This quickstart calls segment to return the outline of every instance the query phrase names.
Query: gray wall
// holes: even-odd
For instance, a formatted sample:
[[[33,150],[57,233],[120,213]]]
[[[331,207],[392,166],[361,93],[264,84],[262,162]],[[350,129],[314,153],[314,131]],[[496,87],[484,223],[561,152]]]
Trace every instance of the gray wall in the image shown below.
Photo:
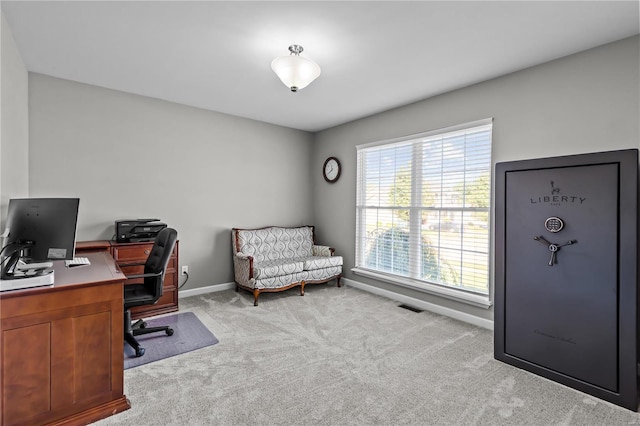
[[[190,279],[185,289],[233,281],[230,228],[309,224],[313,220],[309,167],[311,156],[312,134],[241,118],[37,74],[29,73],[30,178],[29,196],[68,196],[81,198],[78,231],[78,240],[110,239],[114,233],[114,219],[157,217],[178,230],[180,243],[180,264],[189,265]]]
[[[355,275],[349,271],[354,266],[355,240],[356,145],[408,135],[490,117],[494,118],[493,143],[493,162],[631,148],[638,148],[640,143],[639,120],[639,40],[637,36],[535,67],[320,132],[316,137],[313,152],[313,183],[315,222],[323,240],[330,242],[345,259],[345,277],[488,319],[493,317],[492,309],[477,308]],[[327,184],[319,172],[327,156],[337,156],[342,162],[344,172],[336,184]],[[493,278],[489,284],[493,290]]]
[[[28,73],[15,43],[9,26],[2,15],[0,19],[0,38],[1,42],[0,49],[0,97],[1,101],[0,112],[0,216],[4,225],[9,198],[28,197],[28,165],[29,141],[28,126]]]

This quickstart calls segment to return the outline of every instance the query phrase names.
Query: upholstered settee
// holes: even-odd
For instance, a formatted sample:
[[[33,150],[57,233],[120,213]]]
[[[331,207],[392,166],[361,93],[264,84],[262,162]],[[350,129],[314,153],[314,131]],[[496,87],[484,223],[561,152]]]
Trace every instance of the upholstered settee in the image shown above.
[[[314,226],[284,227],[271,226],[257,229],[232,228],[232,238],[233,256],[236,290],[241,288],[253,292],[254,303],[257,307],[259,295],[263,292],[273,292],[286,290],[296,286],[300,286],[300,293],[303,297],[305,285],[311,283],[325,283],[336,278],[338,288],[341,280],[343,260],[341,256],[334,256],[334,249],[327,246],[315,245]]]

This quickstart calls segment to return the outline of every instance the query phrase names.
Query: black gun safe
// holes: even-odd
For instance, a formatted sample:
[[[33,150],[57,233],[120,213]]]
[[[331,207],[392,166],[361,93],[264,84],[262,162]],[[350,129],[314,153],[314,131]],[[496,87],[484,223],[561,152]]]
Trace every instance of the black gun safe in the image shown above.
[[[626,150],[500,163],[496,164],[494,357],[499,360],[637,412],[638,300],[638,149]]]

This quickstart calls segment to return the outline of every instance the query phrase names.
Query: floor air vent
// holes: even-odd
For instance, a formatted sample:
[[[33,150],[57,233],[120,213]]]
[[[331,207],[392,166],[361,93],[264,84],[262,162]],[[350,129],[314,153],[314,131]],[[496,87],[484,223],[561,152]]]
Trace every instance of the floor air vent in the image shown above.
[[[409,310],[413,312],[419,313],[423,311],[424,310],[415,307],[404,304],[402,304],[398,307]]]

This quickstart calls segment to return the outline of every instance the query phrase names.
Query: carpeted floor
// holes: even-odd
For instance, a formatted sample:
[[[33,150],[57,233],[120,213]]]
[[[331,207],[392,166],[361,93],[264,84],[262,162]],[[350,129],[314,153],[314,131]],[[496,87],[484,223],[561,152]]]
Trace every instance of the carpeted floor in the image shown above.
[[[399,307],[396,302],[348,287],[338,288],[333,285],[309,285],[303,298],[295,291],[261,296],[259,307],[253,307],[253,297],[247,292],[236,293],[232,290],[181,299],[180,310],[194,312],[219,340],[218,344],[125,371],[125,392],[132,405],[132,409],[96,423],[100,425],[126,424],[147,425],[510,425],[640,425],[640,415],[497,361],[493,359],[492,332],[428,312],[416,313]]]

